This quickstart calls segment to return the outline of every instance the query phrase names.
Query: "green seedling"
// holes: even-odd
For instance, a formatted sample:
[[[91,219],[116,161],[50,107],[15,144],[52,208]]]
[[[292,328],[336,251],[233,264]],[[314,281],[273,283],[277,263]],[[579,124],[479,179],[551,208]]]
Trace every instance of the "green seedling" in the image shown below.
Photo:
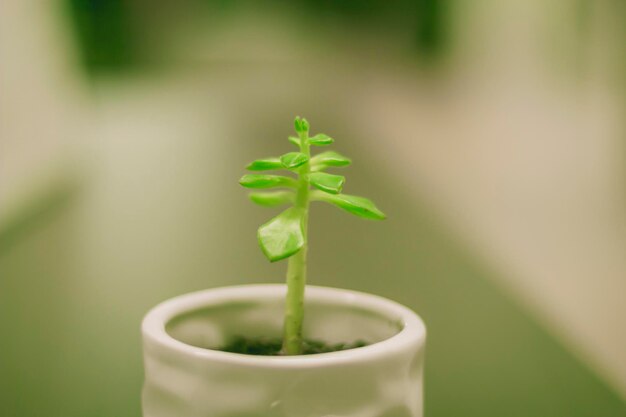
[[[255,192],[250,194],[251,200],[259,205],[271,207],[286,205],[291,206],[263,225],[258,230],[258,242],[265,256],[272,262],[288,258],[286,309],[285,312],[282,354],[297,355],[302,353],[303,345],[302,331],[304,312],[304,296],[306,281],[307,243],[309,207],[311,201],[320,201],[332,204],[350,213],[367,219],[382,220],[386,216],[371,201],[365,198],[341,193],[346,179],[342,176],[324,172],[329,168],[350,166],[351,160],[336,152],[326,151],[313,156],[310,151],[312,146],[327,146],[335,141],[326,134],[309,135],[309,124],[305,118],[295,117],[295,129],[297,136],[290,136],[289,141],[298,147],[299,151],[286,153],[280,157],[274,157],[257,160],[248,165],[247,169],[253,171],[286,170],[293,175],[289,176],[264,174],[246,174],[240,180],[240,184],[246,188],[257,189],[282,188],[277,191]]]

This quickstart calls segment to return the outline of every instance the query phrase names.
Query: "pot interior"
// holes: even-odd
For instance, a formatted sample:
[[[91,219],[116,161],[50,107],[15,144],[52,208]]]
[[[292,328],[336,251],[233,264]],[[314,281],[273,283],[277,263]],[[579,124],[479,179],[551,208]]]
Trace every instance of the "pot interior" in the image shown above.
[[[234,337],[282,337],[284,306],[284,293],[269,297],[256,297],[252,294],[225,300],[207,300],[206,305],[196,307],[172,317],[166,324],[166,332],[175,339],[186,344],[207,349],[218,349],[230,342]],[[356,302],[348,294],[346,297],[331,300],[312,296],[306,298],[305,305],[304,337],[325,342],[330,344],[362,341],[371,344],[387,339],[401,331],[404,324],[399,317],[394,317],[368,306]]]

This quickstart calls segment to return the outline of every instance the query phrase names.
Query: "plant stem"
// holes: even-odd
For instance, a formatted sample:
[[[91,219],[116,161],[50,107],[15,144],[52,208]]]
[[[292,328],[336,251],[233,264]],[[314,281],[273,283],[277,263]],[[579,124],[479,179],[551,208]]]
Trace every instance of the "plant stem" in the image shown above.
[[[304,244],[298,252],[289,258],[287,276],[287,290],[284,326],[283,353],[289,355],[298,355],[302,353],[302,332],[304,313],[304,297],[306,281],[306,270],[308,239],[307,231],[308,227],[309,193],[310,186],[308,176],[310,172],[310,166],[308,162],[298,169],[298,185],[295,206],[303,210],[302,225],[302,230],[304,238]],[[300,151],[310,158],[310,146],[308,142],[308,132],[304,132],[300,135]]]

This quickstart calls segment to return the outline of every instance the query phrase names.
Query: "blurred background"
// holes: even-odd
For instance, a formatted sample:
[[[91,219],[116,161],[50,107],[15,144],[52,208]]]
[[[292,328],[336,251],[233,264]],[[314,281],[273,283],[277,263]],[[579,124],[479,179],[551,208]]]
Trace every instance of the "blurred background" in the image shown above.
[[[409,305],[425,319],[429,330],[426,377],[426,416],[578,416],[601,417],[626,416],[626,6],[617,0],[496,1],[416,0],[300,0],[296,1],[188,0],[155,3],[143,0],[3,0],[0,11],[0,415],[8,417],[102,417],[139,416],[142,373],[139,321],[151,306],[177,294],[221,285],[283,281],[286,264],[268,264],[256,245],[255,229],[276,211],[252,206],[237,182],[249,160],[288,152],[293,116],[307,116],[314,130],[335,136],[337,149],[355,161],[347,171],[346,193],[370,196],[389,217],[384,223],[366,222],[330,207],[315,206],[311,220],[310,283],[373,292]]]

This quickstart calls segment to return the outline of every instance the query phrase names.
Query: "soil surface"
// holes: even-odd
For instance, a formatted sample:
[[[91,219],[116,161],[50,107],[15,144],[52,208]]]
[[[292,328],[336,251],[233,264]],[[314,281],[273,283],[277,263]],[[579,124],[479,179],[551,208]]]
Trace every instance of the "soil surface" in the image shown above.
[[[228,344],[220,348],[221,351],[235,353],[263,356],[282,356],[281,347],[282,349],[282,339],[278,338],[252,338],[237,336]],[[333,352],[363,347],[368,344],[360,340],[352,343],[329,344],[322,341],[316,340],[305,339],[303,343],[303,354],[306,355]]]

